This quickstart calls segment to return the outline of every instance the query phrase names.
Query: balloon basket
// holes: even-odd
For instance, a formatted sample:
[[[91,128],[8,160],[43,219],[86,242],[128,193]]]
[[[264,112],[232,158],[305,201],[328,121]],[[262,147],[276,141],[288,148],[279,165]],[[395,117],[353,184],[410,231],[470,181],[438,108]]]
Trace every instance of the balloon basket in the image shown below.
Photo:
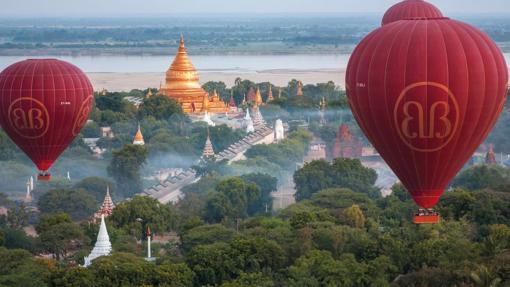
[[[441,218],[439,214],[433,210],[427,210],[421,209],[413,215],[413,223],[416,224],[437,224],[439,223]]]
[[[49,182],[51,179],[51,174],[47,173],[48,174],[38,174],[37,179],[38,181],[43,182]]]

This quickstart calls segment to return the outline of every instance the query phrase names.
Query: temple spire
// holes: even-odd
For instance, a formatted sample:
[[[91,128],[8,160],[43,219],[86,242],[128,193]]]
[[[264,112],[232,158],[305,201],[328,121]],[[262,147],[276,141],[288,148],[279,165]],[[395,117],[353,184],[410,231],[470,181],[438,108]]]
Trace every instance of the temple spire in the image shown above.
[[[298,81],[297,85],[297,89],[296,96],[303,96],[302,83],[301,81]]]
[[[103,202],[99,211],[95,213],[95,218],[99,218],[102,216],[103,216],[107,217],[111,215],[115,206],[111,197],[110,194],[109,186],[107,184],[106,193],[106,194]]]
[[[495,154],[494,150],[494,146],[495,145],[491,144],[489,146],[489,151],[487,152],[486,159],[486,164],[489,165],[497,165],[496,157]]]
[[[111,244],[104,219],[104,215],[101,215],[101,222],[96,242],[94,247],[89,256],[84,258],[84,267],[87,267],[91,265],[93,260],[101,256],[107,256],[111,254],[112,248]]]
[[[215,155],[214,149],[212,143],[210,139],[209,128],[207,131],[207,137],[202,155],[202,159],[210,159],[214,157]]]
[[[268,94],[267,101],[265,102],[269,102],[274,100],[272,91],[272,87],[270,83],[268,86]]]
[[[263,102],[261,94],[260,89],[258,86],[255,94],[255,104],[256,106],[260,106],[264,103]]]
[[[135,145],[145,145],[144,139],[141,130],[140,124],[138,124],[138,128],[134,138],[133,143]]]

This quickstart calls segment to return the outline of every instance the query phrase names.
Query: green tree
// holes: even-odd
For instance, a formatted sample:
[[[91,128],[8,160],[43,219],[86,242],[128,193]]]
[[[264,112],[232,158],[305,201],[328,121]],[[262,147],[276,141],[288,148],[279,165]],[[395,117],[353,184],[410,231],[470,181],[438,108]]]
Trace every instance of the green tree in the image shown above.
[[[195,246],[202,245],[211,244],[217,242],[230,242],[234,235],[234,231],[225,227],[225,226],[218,224],[213,224],[211,225],[205,225],[196,227],[186,231],[181,235],[181,245],[184,251],[187,252],[191,251]]]
[[[195,286],[214,285],[218,285],[226,281],[236,278],[242,271],[236,259],[232,255],[232,249],[228,244],[222,243],[216,243],[209,245],[200,245],[192,249],[187,258],[187,263],[196,275],[195,280]]]
[[[343,188],[348,188],[356,192],[362,192],[376,198],[380,196],[379,192],[374,186],[377,176],[376,172],[369,168],[364,167],[358,159],[338,158],[331,164],[323,160],[309,163],[299,170],[294,175],[294,181],[296,185],[296,199],[301,200],[309,198],[315,193],[323,189],[336,187]]]
[[[89,268],[95,279],[95,285],[100,286],[139,286],[148,285],[152,282],[151,277],[154,276],[154,268],[152,264],[147,262],[142,257],[127,253],[114,253],[113,255],[100,257],[94,260]]]
[[[43,287],[48,286],[45,279],[50,276],[49,264],[42,260],[35,259],[30,253],[24,250],[8,250],[0,246],[0,286],[12,286],[35,287]]]
[[[358,205],[355,204],[348,208],[344,210],[344,217],[346,221],[346,223],[352,227],[359,228],[363,228],[365,225],[365,217],[361,209]]]
[[[175,114],[182,114],[182,108],[178,102],[165,96],[161,95],[157,95],[149,98],[145,98],[139,108],[138,113],[139,118],[143,119],[149,116],[151,116],[159,120],[163,119],[164,120],[168,119]]]
[[[74,188],[79,189],[83,189],[93,196],[98,203],[102,203],[106,194],[107,187],[109,189],[111,197],[115,197],[116,191],[115,184],[111,181],[105,178],[99,177],[87,177],[78,182],[74,186]]]
[[[69,214],[73,220],[82,220],[90,217],[98,208],[96,201],[92,196],[82,189],[59,189],[55,190],[51,190],[41,196],[38,201],[38,207],[41,213],[57,213],[61,212]]]
[[[155,199],[145,196],[136,196],[132,199],[118,204],[109,218],[113,223],[116,228],[123,229],[126,233],[134,236],[139,239],[143,238],[145,235],[146,227],[149,226],[154,233],[165,232],[175,229],[177,224],[177,215],[171,206],[162,204]]]
[[[272,279],[266,275],[262,273],[246,273],[242,272],[238,278],[232,281],[228,282],[222,284],[221,287],[272,287],[276,286]]]
[[[505,168],[498,166],[478,165],[468,169],[464,171],[455,178],[452,185],[455,187],[459,187],[464,188],[470,190],[479,190],[483,189],[488,188],[496,189],[502,185],[510,181],[510,172]]]
[[[288,270],[289,277],[286,286],[359,286],[363,286],[364,274],[366,271],[366,266],[357,262],[352,255],[347,255],[340,260],[333,259],[330,253],[326,251],[312,250],[296,260],[292,266]]]
[[[162,263],[164,264],[157,265],[154,269],[154,275],[157,286],[164,286],[183,287],[192,286],[195,275],[193,271],[185,264],[175,264],[167,262]]]
[[[147,158],[148,152],[145,146],[133,145],[125,145],[122,149],[113,152],[111,162],[107,169],[109,174],[115,179],[120,195],[126,197],[130,197],[139,192],[143,189],[140,172],[140,168],[145,164]]]
[[[272,208],[272,199],[271,193],[277,191],[277,178],[272,176],[268,174],[258,173],[253,173],[249,174],[245,174],[240,177],[247,182],[256,184],[260,190],[260,195],[257,200],[251,202],[248,207],[248,214],[251,216],[258,213],[265,213],[267,208],[267,212],[271,212]]]
[[[64,213],[58,213],[56,214],[52,214],[44,215],[40,218],[40,222],[36,226],[36,230],[39,234],[40,244],[42,249],[52,254],[58,261],[62,258],[66,258],[73,247],[80,244],[80,241],[83,241],[83,233],[79,226],[73,223],[68,215]]]
[[[233,177],[219,182],[216,188],[216,192],[212,193],[207,201],[205,211],[205,219],[210,222],[219,222],[223,220],[234,220],[244,218],[247,216],[248,211],[248,207],[250,204],[259,200],[260,194],[260,190],[258,186],[252,183],[247,183],[240,178]]]

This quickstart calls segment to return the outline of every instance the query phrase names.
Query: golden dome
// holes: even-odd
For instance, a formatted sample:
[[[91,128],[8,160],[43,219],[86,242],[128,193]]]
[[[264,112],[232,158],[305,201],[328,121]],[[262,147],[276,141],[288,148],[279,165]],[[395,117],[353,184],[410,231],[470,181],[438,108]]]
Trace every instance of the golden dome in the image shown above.
[[[179,49],[177,54],[173,62],[169,68],[166,73],[166,83],[164,88],[170,90],[180,90],[195,89],[203,91],[199,83],[199,79],[198,74],[196,69],[191,62],[189,58],[186,50],[183,36],[181,36]]]

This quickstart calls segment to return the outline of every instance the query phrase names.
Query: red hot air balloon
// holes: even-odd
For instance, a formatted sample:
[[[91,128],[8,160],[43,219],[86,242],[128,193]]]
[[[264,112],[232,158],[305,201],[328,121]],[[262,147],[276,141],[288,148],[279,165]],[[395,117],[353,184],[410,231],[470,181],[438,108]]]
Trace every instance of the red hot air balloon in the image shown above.
[[[39,170],[39,180],[49,180],[51,175],[47,172],[54,162],[79,133],[81,129],[86,123],[93,101],[93,89],[91,83],[83,72],[75,66],[66,62],[54,59],[31,59],[16,63],[8,67],[0,73],[0,125],[8,135],[28,156],[36,165]]]
[[[401,20],[407,19],[418,18],[440,18],[444,16],[437,7],[432,4],[422,0],[405,0],[389,8],[383,17],[382,25],[384,25]]]
[[[493,127],[505,103],[508,83],[508,70],[503,55],[495,43],[483,32],[465,23],[445,18],[426,20],[404,20],[385,25],[369,34],[356,48],[349,61],[346,78],[347,93],[355,118],[366,135],[411,194],[420,207],[430,209],[435,205],[450,182],[471,156]]]

